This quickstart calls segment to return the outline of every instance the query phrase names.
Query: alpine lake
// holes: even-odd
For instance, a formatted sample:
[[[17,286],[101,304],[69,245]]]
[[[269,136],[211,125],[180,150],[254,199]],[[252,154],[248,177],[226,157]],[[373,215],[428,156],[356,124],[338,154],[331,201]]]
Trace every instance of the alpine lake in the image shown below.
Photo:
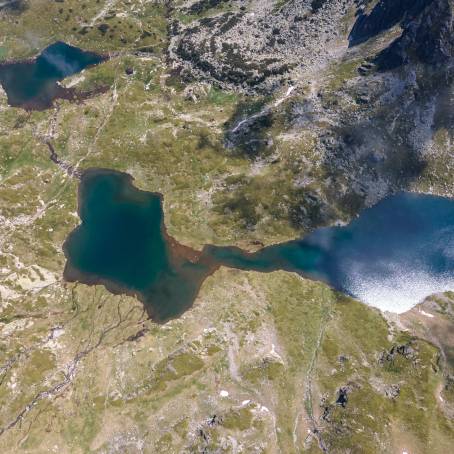
[[[454,289],[454,200],[435,196],[398,193],[365,210],[347,226],[320,228],[302,239],[266,247],[254,253],[247,252],[235,247],[220,247],[207,244],[200,252],[182,245],[166,233],[161,194],[137,190],[130,175],[107,169],[89,169],[82,173],[79,189],[79,215],[82,222],[68,237],[63,247],[67,260],[64,276],[67,281],[94,285],[101,284],[114,293],[133,295],[142,301],[149,315],[157,322],[164,322],[180,315],[192,305],[204,280],[221,266],[263,272],[282,270],[325,282],[333,288],[385,311],[405,312],[431,294]],[[58,83],[65,78],[106,60],[107,56],[85,51],[62,42],[57,42],[45,48],[35,59],[0,63],[0,83],[6,92],[9,105],[31,110],[49,109],[57,98],[77,100],[85,95]]]
[[[62,42],[56,42],[46,48],[35,58],[20,61],[2,62],[0,66],[0,83],[7,94],[8,104],[14,107],[21,107],[27,110],[43,110],[52,107],[54,100],[58,98],[73,100],[91,95],[78,93],[73,88],[66,88],[58,83],[67,77],[78,73],[88,67],[99,64],[108,58],[93,52],[88,52]]]
[[[155,321],[162,322],[177,317],[191,307],[204,280],[221,266],[263,272],[282,270],[297,273],[305,277],[326,282],[333,288],[383,310],[402,312],[408,310],[430,294],[454,289],[454,200],[435,196],[400,193],[387,198],[371,208],[365,210],[347,226],[320,228],[302,239],[266,247],[254,253],[247,252],[235,247],[222,247],[207,245],[200,252],[182,245],[166,233],[161,194],[137,190],[130,175],[107,169],[88,169],[82,175],[79,187],[79,215],[82,223],[68,236],[63,248],[68,261],[63,275],[67,281],[104,286],[113,293],[134,295],[143,302],[148,313]]]

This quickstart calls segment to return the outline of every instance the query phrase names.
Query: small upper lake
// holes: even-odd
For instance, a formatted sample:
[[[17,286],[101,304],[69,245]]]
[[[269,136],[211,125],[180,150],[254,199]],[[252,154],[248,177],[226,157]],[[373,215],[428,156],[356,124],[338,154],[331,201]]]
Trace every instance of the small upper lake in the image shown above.
[[[92,52],[87,52],[62,42],[57,42],[44,49],[35,59],[4,63],[0,64],[0,82],[7,95],[9,106],[22,107],[29,110],[41,110],[51,107],[56,98],[73,99],[77,96],[74,90],[65,88],[57,83],[67,77],[75,74],[90,66],[98,64],[107,58]]]
[[[345,227],[320,228],[303,239],[266,247],[255,253],[248,253],[233,247],[206,246],[201,253],[179,244],[166,233],[163,216],[162,199],[159,194],[141,191],[133,186],[131,177],[126,174],[104,169],[90,169],[83,174],[79,188],[79,213],[82,223],[69,236],[63,247],[68,260],[65,270],[65,279],[90,284],[104,284],[111,292],[132,294],[141,299],[152,318],[162,322],[179,315],[191,306],[205,278],[221,266],[264,272],[279,270],[291,271],[329,284],[334,288],[381,309],[397,312],[406,311],[432,293],[454,289],[454,200],[433,196],[402,193],[389,197],[370,209],[364,210],[360,216]]]

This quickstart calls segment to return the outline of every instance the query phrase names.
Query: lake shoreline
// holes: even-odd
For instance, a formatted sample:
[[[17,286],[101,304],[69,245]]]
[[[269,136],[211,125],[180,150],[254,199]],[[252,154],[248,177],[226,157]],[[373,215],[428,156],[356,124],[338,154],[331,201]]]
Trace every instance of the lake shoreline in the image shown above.
[[[160,319],[144,293],[137,291],[115,282],[97,275],[83,272],[74,267],[71,263],[68,252],[68,245],[73,234],[82,226],[82,221],[68,236],[63,244],[62,249],[67,260],[65,266],[63,274],[63,278],[66,282],[71,283],[79,282],[91,286],[102,285],[111,293],[115,295],[125,295],[138,299],[143,305],[150,319],[159,324],[164,324],[173,319],[180,317],[188,308],[171,318]],[[205,246],[201,252],[191,248],[180,243],[174,238],[168,234],[163,215],[161,222],[160,229],[165,241],[168,245],[171,256],[171,260],[175,263],[185,259],[193,263],[203,262],[210,270],[203,279],[201,279],[197,286],[197,295],[206,278],[215,273],[222,266],[208,260],[204,253]],[[77,179],[81,180],[88,175],[116,174],[124,176],[128,181],[137,191],[150,196],[158,197],[160,202],[162,212],[164,213],[163,206],[164,196],[158,192],[151,192],[142,190],[133,185],[134,177],[127,173],[105,168],[90,168],[81,172]],[[81,186],[79,183],[77,198],[77,212],[80,220],[81,214],[80,210],[82,205]]]
[[[167,232],[162,194],[142,190],[133,185],[134,177],[124,172],[100,168],[91,168],[82,172],[78,189],[78,213],[83,222],[69,234],[62,247],[67,260],[63,278],[68,282],[80,282],[90,285],[102,285],[113,294],[125,294],[136,298],[142,302],[150,318],[161,324],[180,316],[192,307],[204,281],[221,267],[266,273],[280,270],[295,273],[304,278],[325,283],[335,291],[359,300],[382,311],[401,312],[419,303],[421,298],[454,285],[454,261],[449,254],[449,247],[454,238],[454,199],[410,193],[400,193],[383,200],[373,207],[366,209],[346,227],[323,227],[300,239],[263,247],[253,252],[230,246],[221,247],[207,244],[199,251],[180,243]],[[120,264],[120,280],[102,276],[103,270],[98,273],[83,271],[72,264],[69,244],[86,228],[81,210],[85,202],[83,192],[85,181],[112,177],[117,183],[108,183],[120,193],[121,204],[130,204],[134,211],[134,205],[159,201],[159,207],[155,215],[160,217],[159,227],[153,225],[153,219],[146,216],[138,223],[147,223],[145,235],[157,235],[145,241],[158,241],[158,254],[146,255],[145,267],[151,266],[149,281],[141,280],[142,291],[120,281],[130,272],[125,266],[136,266],[135,258],[126,251],[125,260],[130,261],[129,265]],[[119,236],[112,245],[114,249],[129,238]],[[110,201],[113,211],[120,200]],[[442,240],[435,250],[432,245]],[[131,232],[135,235],[135,223]]]
[[[106,92],[110,87],[104,86],[80,92],[74,87],[66,88],[59,83],[66,78],[78,73],[87,68],[94,67],[112,58],[109,54],[86,51],[77,47],[69,45],[61,41],[57,41],[45,48],[38,54],[33,57],[22,59],[8,59],[0,62],[0,84],[6,93],[8,105],[12,107],[22,108],[27,111],[42,111],[52,108],[56,99],[61,99],[79,103],[95,95]],[[41,69],[43,74],[38,73]]]

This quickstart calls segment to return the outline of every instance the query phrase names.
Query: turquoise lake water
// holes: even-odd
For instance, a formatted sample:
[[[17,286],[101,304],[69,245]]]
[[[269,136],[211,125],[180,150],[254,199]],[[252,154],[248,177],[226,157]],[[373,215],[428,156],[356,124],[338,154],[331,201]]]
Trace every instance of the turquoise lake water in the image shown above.
[[[205,278],[221,266],[264,272],[283,270],[294,272],[313,279],[324,281],[334,288],[383,310],[402,312],[411,308],[425,297],[439,291],[454,290],[454,200],[434,196],[399,193],[362,212],[359,217],[344,227],[321,228],[303,239],[266,247],[253,254],[231,247],[206,246],[200,253],[180,245],[166,234],[163,216],[162,199],[159,194],[140,191],[133,186],[131,177],[126,174],[104,169],[90,169],[83,174],[79,190],[79,212],[82,222],[69,236],[64,246],[67,261],[65,279],[90,284],[104,284],[111,292],[133,294],[142,300],[150,315],[157,321],[165,321],[181,314],[191,306]]]

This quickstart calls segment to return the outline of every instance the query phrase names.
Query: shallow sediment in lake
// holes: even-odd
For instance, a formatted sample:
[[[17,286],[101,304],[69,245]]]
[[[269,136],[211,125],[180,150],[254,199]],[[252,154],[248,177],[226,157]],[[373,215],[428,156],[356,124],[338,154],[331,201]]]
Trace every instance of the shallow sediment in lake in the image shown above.
[[[64,274],[65,280],[93,284],[103,284],[110,292],[134,295],[141,300],[149,314],[155,321],[163,322],[180,315],[192,305],[204,280],[221,266],[263,272],[283,270],[326,282],[334,288],[384,310],[399,312],[407,310],[432,293],[454,289],[454,200],[433,196],[402,193],[390,197],[364,212],[347,226],[322,228],[304,238],[264,248],[252,254],[235,247],[205,246],[202,251],[196,251],[180,244],[166,233],[161,195],[136,189],[130,175],[106,169],[89,169],[82,174],[79,189],[79,213],[82,223],[68,237],[64,247],[67,263]]]
[[[141,191],[132,185],[132,177],[127,174],[104,169],[89,169],[82,174],[79,189],[79,215],[83,223],[71,233],[64,245],[64,250],[68,259],[64,274],[66,281],[78,281],[88,284],[102,284],[110,291],[117,294],[122,293],[136,296],[142,301],[151,317],[158,321],[164,321],[180,314],[192,304],[205,277],[215,270],[216,266],[201,253],[179,244],[166,233],[163,217],[162,198],[160,194]]]
[[[35,58],[25,60],[4,62],[0,64],[0,83],[7,94],[8,104],[14,107],[21,107],[27,110],[42,110],[52,107],[54,100],[59,99],[76,100],[86,98],[94,93],[79,93],[73,88],[66,88],[57,83],[65,78],[78,73],[88,67],[96,65],[106,60],[106,56],[92,52],[88,52],[62,42],[56,42],[46,48]]]

